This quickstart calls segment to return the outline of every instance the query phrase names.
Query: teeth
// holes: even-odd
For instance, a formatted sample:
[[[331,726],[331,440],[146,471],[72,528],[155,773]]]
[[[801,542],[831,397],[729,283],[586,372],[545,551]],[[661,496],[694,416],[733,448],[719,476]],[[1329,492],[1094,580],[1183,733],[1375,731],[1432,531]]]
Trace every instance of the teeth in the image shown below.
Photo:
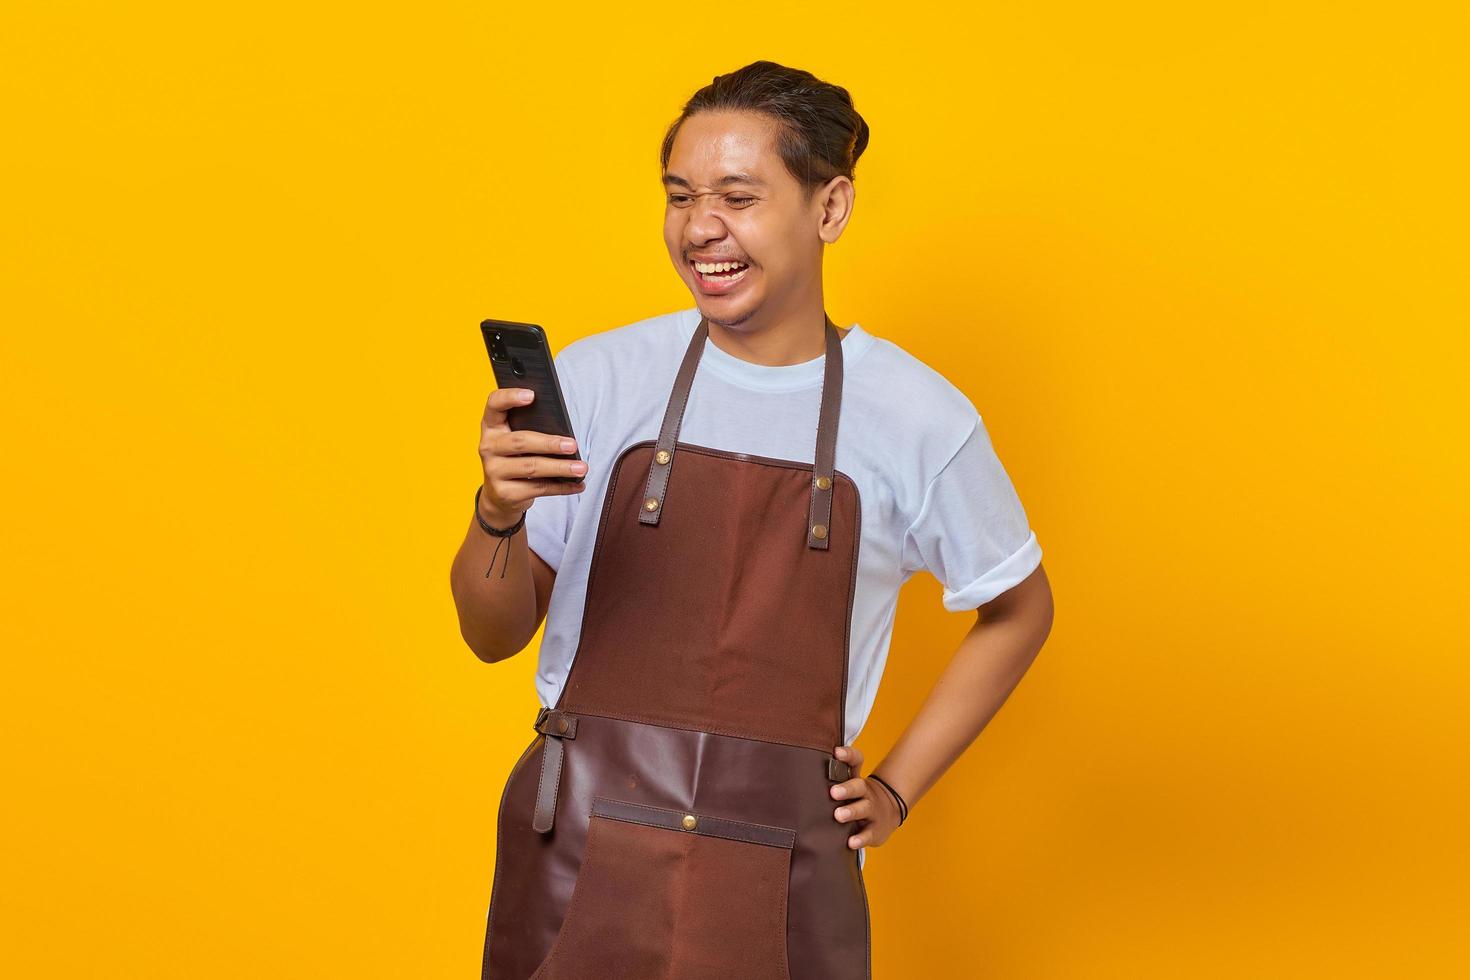
[[[698,274],[707,281],[714,282],[728,282],[732,283],[742,279],[747,269],[742,268],[737,271],[725,274],[704,273],[702,272]]]
[[[697,271],[706,274],[724,272],[736,269],[741,269],[745,267],[743,263],[735,262],[707,263],[695,262],[693,264]]]

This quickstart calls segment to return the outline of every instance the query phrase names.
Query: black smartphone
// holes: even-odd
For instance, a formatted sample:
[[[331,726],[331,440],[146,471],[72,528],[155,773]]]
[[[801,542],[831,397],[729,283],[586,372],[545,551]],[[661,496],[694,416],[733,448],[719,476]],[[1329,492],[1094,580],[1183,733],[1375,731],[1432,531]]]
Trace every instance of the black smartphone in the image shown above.
[[[480,325],[498,388],[528,388],[536,394],[530,405],[513,407],[507,412],[507,423],[512,430],[528,430],[575,438],[545,333],[539,325],[505,320],[484,319]],[[572,454],[537,454],[580,460],[580,440]],[[562,482],[577,483],[583,479],[574,475],[549,478]]]

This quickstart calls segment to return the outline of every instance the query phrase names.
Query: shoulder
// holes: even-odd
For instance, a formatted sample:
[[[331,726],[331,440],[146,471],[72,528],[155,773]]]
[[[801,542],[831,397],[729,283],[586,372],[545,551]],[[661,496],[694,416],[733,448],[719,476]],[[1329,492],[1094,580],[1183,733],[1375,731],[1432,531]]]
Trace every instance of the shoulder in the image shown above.
[[[875,336],[851,377],[862,415],[876,414],[872,421],[884,430],[892,432],[908,454],[917,454],[920,470],[931,475],[951,459],[982,424],[979,411],[970,397],[939,371],[893,341]]]

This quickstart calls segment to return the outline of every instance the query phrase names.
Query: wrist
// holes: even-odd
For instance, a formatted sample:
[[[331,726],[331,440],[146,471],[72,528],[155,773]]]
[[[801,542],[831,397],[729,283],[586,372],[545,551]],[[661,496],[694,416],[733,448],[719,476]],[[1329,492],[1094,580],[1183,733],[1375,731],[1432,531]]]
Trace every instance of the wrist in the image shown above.
[[[479,495],[478,504],[478,510],[481,517],[485,522],[496,528],[507,528],[517,523],[525,510],[503,510],[492,505],[487,496],[483,492]]]
[[[880,785],[898,810],[900,826],[906,820],[909,808],[908,802],[890,782],[883,776],[875,772],[871,772],[868,777]]]

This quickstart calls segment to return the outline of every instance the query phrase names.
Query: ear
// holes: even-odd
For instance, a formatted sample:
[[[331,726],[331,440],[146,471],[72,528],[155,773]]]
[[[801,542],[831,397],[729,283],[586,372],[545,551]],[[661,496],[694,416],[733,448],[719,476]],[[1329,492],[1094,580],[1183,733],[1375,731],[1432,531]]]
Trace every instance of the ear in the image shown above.
[[[843,175],[838,175],[817,189],[814,194],[814,204],[820,221],[818,229],[819,237],[827,244],[835,243],[845,228],[853,209],[855,190],[851,180]]]

